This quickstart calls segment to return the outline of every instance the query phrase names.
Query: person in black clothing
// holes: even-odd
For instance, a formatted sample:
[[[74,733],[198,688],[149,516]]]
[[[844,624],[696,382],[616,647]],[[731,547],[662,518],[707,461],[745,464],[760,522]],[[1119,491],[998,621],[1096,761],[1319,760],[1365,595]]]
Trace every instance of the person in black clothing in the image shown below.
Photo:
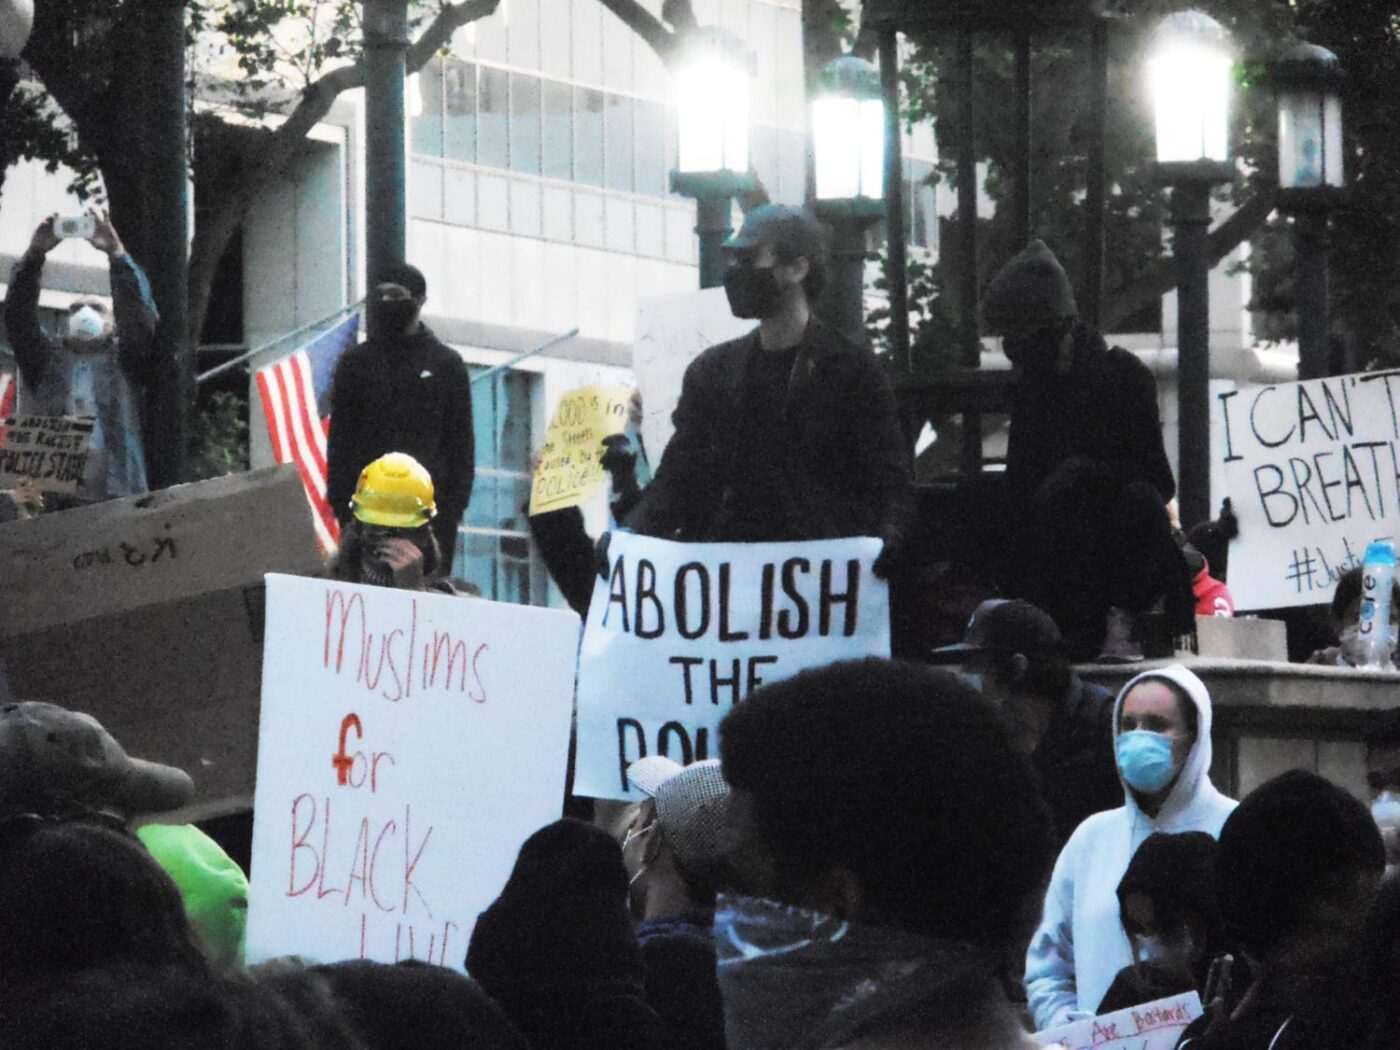
[[[1216,840],[1205,832],[1153,833],[1137,849],[1117,889],[1122,926],[1133,948],[1134,963],[1119,972],[1096,1012],[1101,1015],[1193,990],[1203,992],[1212,960],[1225,949],[1224,929],[1215,887]]]
[[[1145,365],[1126,349],[1108,346],[1096,330],[1080,320],[1068,276],[1046,244],[1035,240],[993,278],[982,298],[984,325],[1002,335],[1004,351],[1020,376],[1013,404],[1006,466],[1007,520],[1014,523],[1009,549],[1019,552],[1011,569],[1011,590],[1049,612],[1065,634],[1071,655],[1077,659],[1098,655],[1136,657],[1126,635],[1130,622],[1123,614],[1140,615],[1165,595],[1174,633],[1187,633],[1193,626],[1190,581],[1172,536],[1165,506],[1176,490],[1162,439],[1155,380]]]
[[[970,620],[963,642],[934,651],[937,658],[960,659],[963,671],[1004,714],[1011,726],[1013,743],[1032,760],[1040,776],[1042,789],[1054,819],[1057,847],[1091,814],[1121,806],[1124,792],[1116,768],[1112,743],[1113,693],[1076,675],[1065,656],[1060,632],[1048,614],[1025,601],[992,599],[979,604]]]
[[[369,306],[370,340],[345,352],[337,366],[332,390],[331,423],[327,454],[327,499],[344,526],[351,518],[350,500],[361,471],[372,461],[389,452],[405,452],[423,465],[434,480],[438,510],[432,526],[447,565],[456,549],[457,527],[469,502],[474,476],[474,440],[469,372],[461,356],[438,340],[419,318],[426,296],[426,280],[416,268],[400,263],[379,274]]]
[[[675,430],[654,479],[625,524],[635,532],[685,541],[782,541],[870,535],[885,540],[876,571],[884,573],[896,563],[911,517],[910,464],[890,382],[876,359],[813,317],[811,304],[826,282],[824,240],[820,224],[799,209],[769,204],[751,210],[739,234],[725,244],[731,260],[724,285],[734,316],[760,321],[751,335],[710,347],[688,366],[674,417]]]
[[[1243,800],[1226,821],[1219,836],[1216,869],[1218,899],[1227,934],[1250,961],[1251,981],[1238,981],[1184,1032],[1178,1047],[1193,1050],[1337,1050],[1366,1045],[1365,1038],[1394,992],[1377,997],[1370,983],[1366,930],[1384,867],[1384,851],[1379,831],[1363,803],[1318,775],[1294,769],[1262,785]]]

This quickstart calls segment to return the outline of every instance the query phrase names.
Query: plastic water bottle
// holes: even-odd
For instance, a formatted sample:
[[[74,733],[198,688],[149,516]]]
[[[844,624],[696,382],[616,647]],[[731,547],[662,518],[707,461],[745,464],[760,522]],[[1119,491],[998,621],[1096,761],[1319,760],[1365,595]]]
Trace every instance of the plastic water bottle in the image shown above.
[[[1397,562],[1395,545],[1390,539],[1373,541],[1367,548],[1363,560],[1363,588],[1359,619],[1360,653],[1363,666],[1371,668],[1390,668],[1394,641],[1391,623],[1391,602]]]

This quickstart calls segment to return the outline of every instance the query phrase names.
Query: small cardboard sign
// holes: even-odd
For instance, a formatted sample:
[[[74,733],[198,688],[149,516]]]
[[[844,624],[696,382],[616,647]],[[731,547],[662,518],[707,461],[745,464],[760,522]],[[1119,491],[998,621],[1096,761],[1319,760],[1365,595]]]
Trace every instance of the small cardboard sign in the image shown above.
[[[631,387],[590,385],[566,393],[560,400],[548,429],[532,484],[530,508],[531,515],[577,506],[587,498],[604,479],[604,470],[600,462],[603,439],[624,432],[627,427]]]
[[[596,582],[579,657],[576,794],[623,800],[640,797],[625,775],[630,762],[650,754],[667,755],[684,764],[718,756],[718,728],[728,710],[762,684],[841,659],[890,655],[888,587],[870,571],[881,541],[869,538],[783,543],[684,544],[618,531],[609,542],[610,578]]]
[[[1203,1013],[1199,996],[1194,990],[1182,994],[1035,1033],[1033,1037],[1042,1047],[1058,1047],[1064,1050],[1173,1050],[1182,1032]]]
[[[95,421],[90,417],[23,416],[5,420],[0,435],[0,488],[15,488],[22,485],[41,491],[75,494],[83,479],[87,466],[89,446]]]
[[[322,962],[361,957],[389,963],[410,958],[461,969],[475,919],[502,889],[525,838],[561,815],[579,618],[570,612],[308,578],[268,575],[266,618],[247,942],[249,962],[293,954]]]

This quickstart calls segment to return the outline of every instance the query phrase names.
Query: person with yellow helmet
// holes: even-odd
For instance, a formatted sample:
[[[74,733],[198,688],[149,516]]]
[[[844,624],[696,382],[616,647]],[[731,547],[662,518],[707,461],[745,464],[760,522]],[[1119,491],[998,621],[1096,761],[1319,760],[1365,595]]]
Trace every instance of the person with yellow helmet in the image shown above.
[[[336,563],[336,576],[347,581],[416,590],[426,589],[442,567],[442,553],[431,525],[437,513],[434,482],[427,470],[411,455],[393,451],[372,461],[361,472],[350,505],[351,515],[342,534],[340,551]]]

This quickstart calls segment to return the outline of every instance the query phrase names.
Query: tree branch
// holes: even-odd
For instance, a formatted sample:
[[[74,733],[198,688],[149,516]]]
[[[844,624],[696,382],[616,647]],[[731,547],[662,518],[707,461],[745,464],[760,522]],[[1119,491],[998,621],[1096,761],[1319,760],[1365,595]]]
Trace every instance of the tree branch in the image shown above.
[[[362,57],[354,63],[323,74],[309,85],[285,120],[261,143],[249,167],[241,174],[235,191],[221,197],[195,230],[190,259],[191,286],[190,317],[192,339],[197,339],[206,313],[214,271],[240,221],[254,201],[283,174],[301,148],[310,130],[328,114],[338,96],[346,91],[366,86],[367,61]],[[409,74],[420,70],[448,42],[459,27],[494,13],[501,0],[467,0],[445,5],[406,50],[406,67]]]
[[[665,27],[662,21],[645,9],[638,0],[598,0],[601,4],[623,22],[659,56],[663,63],[669,66],[674,62],[678,48],[678,35]],[[695,19],[689,3],[677,4],[668,3],[666,7],[678,29],[686,29],[685,20],[689,14],[689,25],[694,26]]]
[[[1176,288],[1178,283],[1174,261],[1169,257],[1155,263],[1135,282],[1113,294],[1104,305],[1100,327],[1106,331]],[[1213,268],[1253,234],[1275,208],[1278,190],[1268,189],[1256,193],[1227,219],[1208,234],[1206,248],[1208,267]]]

